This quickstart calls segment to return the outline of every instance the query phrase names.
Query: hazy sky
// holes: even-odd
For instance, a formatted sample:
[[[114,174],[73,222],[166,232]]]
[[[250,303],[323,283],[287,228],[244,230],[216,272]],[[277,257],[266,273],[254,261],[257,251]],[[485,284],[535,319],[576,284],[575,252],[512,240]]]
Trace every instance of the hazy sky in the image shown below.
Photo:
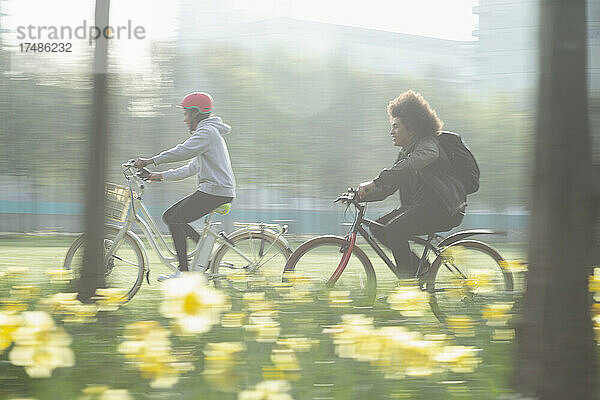
[[[377,29],[459,40],[472,40],[471,34],[478,17],[472,14],[472,8],[479,0],[370,0],[366,2],[342,0],[223,0],[222,3],[228,5],[233,9],[250,11],[257,16],[264,15],[265,17],[282,16],[346,25],[360,26]],[[5,0],[3,4],[9,15],[10,27],[32,24],[60,25],[66,23],[78,23],[84,18],[90,18],[93,11],[93,1],[76,0]],[[152,0],[111,0],[111,17],[116,21],[130,19],[147,27],[148,32],[153,38],[167,35],[173,30],[178,12],[178,1]]]
[[[479,0],[373,0],[363,1],[331,0],[303,0],[293,2],[291,16],[301,19],[306,19],[339,24],[356,26],[449,39],[462,40],[473,40],[472,31],[477,21],[477,16],[472,14],[472,7],[477,4]]]
[[[479,0],[370,0],[365,2],[342,0],[198,0],[214,4],[218,7],[240,11],[252,19],[258,19],[282,16],[344,25],[348,25],[456,40],[475,40],[471,34],[478,17],[472,14],[472,8]],[[134,64],[138,66],[147,54],[149,43],[155,39],[165,39],[175,34],[179,12],[179,0],[111,0],[111,26],[126,25],[130,19],[134,26],[144,26],[147,41],[117,40],[111,45],[121,65]],[[2,20],[2,27],[8,29],[7,42],[18,46],[21,41],[16,40],[16,27],[21,26],[81,26],[83,19],[92,22],[95,2],[91,0],[5,0],[0,3],[6,16]],[[90,44],[85,41],[73,42],[73,49],[80,49]],[[58,56],[53,56],[59,63]],[[77,57],[71,57],[72,62]]]

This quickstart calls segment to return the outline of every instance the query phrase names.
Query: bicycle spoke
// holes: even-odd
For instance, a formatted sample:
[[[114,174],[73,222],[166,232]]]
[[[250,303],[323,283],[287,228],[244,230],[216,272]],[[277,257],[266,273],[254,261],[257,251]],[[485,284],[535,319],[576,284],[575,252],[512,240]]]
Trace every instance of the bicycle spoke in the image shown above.
[[[250,249],[250,258],[252,259],[252,263],[255,264],[256,264],[256,254],[254,248],[254,239],[252,233],[252,231],[249,232],[250,239],[249,239],[251,251]]]
[[[445,262],[444,265],[448,270],[450,273],[454,273],[453,270],[457,272],[460,276],[460,277],[464,279],[468,279],[466,275],[462,273],[458,267],[454,263],[450,263],[452,266],[452,268],[447,265],[449,264]]]
[[[239,236],[232,238],[237,251],[233,251],[230,247],[223,247],[218,250],[212,263],[212,272],[217,273],[221,270],[244,270],[250,274],[256,273],[265,278],[270,283],[281,282],[282,270],[289,256],[289,251],[287,245],[277,237],[272,237],[265,233],[259,233],[250,230],[239,234]],[[243,287],[249,284],[242,279],[236,282],[231,282],[229,278],[227,284],[232,284],[238,288]],[[261,246],[263,251],[262,258],[258,253]],[[226,285],[215,280],[215,285]],[[262,246],[256,241],[260,240],[263,244]]]
[[[106,235],[104,240],[105,260],[107,261],[105,278],[106,280],[106,287],[122,290],[126,292],[129,299],[137,292],[142,282],[144,271],[144,257],[141,249],[132,237],[125,235],[117,243],[115,240],[119,233],[120,227],[110,226],[106,226]],[[78,287],[82,267],[84,248],[84,237],[80,236],[73,244],[69,250],[65,259],[64,267],[73,271],[74,278],[71,283],[74,289]],[[110,256],[105,255],[110,251]]]
[[[331,236],[325,236],[312,239],[299,247],[292,255],[286,267],[285,271],[290,274],[286,281],[293,284],[297,281],[301,286],[309,282],[317,288],[320,286],[347,293],[348,298],[352,300],[352,304],[356,306],[371,305],[375,297],[376,282],[375,273],[367,256],[356,245],[342,273],[332,282],[332,278],[337,270],[344,255],[340,253],[340,248],[347,242],[342,238]]]
[[[138,265],[138,263],[133,261],[130,261],[115,255],[112,255],[112,258],[116,259],[125,263],[129,264],[129,265],[137,267]]]
[[[427,289],[432,296],[431,301],[432,308],[436,316],[442,321],[448,316],[457,315],[466,315],[476,320],[482,318],[482,310],[485,306],[495,302],[503,302],[510,301],[513,286],[512,277],[509,272],[504,270],[502,266],[503,259],[494,249],[479,241],[465,240],[449,246],[441,253],[448,252],[439,256],[443,258],[442,263],[428,280]]]

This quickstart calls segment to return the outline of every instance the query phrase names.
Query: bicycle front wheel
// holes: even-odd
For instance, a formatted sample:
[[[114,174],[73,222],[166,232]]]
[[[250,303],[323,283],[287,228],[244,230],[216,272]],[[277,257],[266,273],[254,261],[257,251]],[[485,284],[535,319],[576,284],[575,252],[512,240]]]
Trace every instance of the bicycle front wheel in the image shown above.
[[[513,281],[511,273],[504,267],[505,261],[501,255],[493,248],[482,242],[474,240],[462,240],[445,248],[433,263],[433,269],[426,283],[427,290],[430,294],[430,302],[432,310],[438,319],[444,323],[449,316],[467,316],[476,321],[482,318],[482,311],[485,306],[494,303],[508,303],[512,301],[513,287]]]
[[[224,243],[217,250],[211,264],[210,272],[212,273],[215,286],[222,287],[221,278],[226,279],[230,278],[230,282],[242,287],[247,286],[247,278],[252,277],[253,281],[262,280],[268,284],[282,283],[282,268],[286,263],[292,252],[287,243],[275,233],[269,230],[251,229],[234,234]]]
[[[348,243],[344,238],[333,236],[321,236],[309,240],[301,245],[293,252],[284,269],[284,281],[303,285],[316,283],[317,288],[328,287],[334,290],[346,293],[354,306],[368,306],[373,304],[376,293],[376,276],[372,264],[366,254],[355,245],[346,267],[335,283],[330,282],[332,276],[338,267]]]
[[[105,288],[121,289],[126,295],[128,301],[136,294],[142,284],[145,265],[143,253],[135,239],[128,232],[117,245],[117,249],[107,261],[105,267]],[[68,250],[64,263],[64,268],[72,271],[71,290],[76,291],[78,290],[84,251],[84,246],[85,236],[81,235],[75,241]],[[115,245],[114,241],[121,228],[111,225],[105,226],[105,233],[104,246],[105,252]]]

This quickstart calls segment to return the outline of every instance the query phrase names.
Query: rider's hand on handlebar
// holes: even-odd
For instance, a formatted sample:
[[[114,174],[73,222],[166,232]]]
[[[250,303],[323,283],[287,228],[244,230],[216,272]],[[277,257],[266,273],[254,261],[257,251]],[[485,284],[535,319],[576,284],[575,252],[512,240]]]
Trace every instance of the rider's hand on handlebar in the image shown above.
[[[137,158],[134,163],[134,167],[139,169],[143,168],[148,165],[154,163],[154,160],[150,158]]]
[[[335,203],[340,202],[348,204],[350,204],[355,197],[356,193],[356,191],[352,188],[348,188],[347,192],[345,192],[338,197],[334,202]]]
[[[357,191],[359,200],[363,200],[375,187],[375,185],[374,181],[367,181],[369,182],[364,182],[360,184]]]
[[[163,181],[163,177],[162,173],[152,173],[148,176],[148,180],[151,181],[160,182],[158,181]]]

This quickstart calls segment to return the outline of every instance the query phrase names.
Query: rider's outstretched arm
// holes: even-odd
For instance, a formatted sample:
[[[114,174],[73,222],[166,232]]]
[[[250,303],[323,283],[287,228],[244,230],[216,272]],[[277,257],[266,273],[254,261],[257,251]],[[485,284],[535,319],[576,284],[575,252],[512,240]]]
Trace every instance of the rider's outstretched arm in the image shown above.
[[[153,159],[155,165],[186,160],[200,155],[208,150],[210,142],[210,137],[209,132],[201,129],[194,133],[191,137],[184,142],[168,150],[166,150],[151,158]]]
[[[193,175],[197,174],[199,170],[199,166],[196,157],[188,163],[188,164],[178,168],[174,169],[170,169],[166,171],[161,172],[163,180],[174,181],[184,179]]]
[[[378,184],[374,179],[374,185],[370,189],[370,190],[363,195],[360,196],[360,201],[368,202],[372,202],[381,201],[385,199],[394,193],[398,190],[398,185],[386,185]]]

